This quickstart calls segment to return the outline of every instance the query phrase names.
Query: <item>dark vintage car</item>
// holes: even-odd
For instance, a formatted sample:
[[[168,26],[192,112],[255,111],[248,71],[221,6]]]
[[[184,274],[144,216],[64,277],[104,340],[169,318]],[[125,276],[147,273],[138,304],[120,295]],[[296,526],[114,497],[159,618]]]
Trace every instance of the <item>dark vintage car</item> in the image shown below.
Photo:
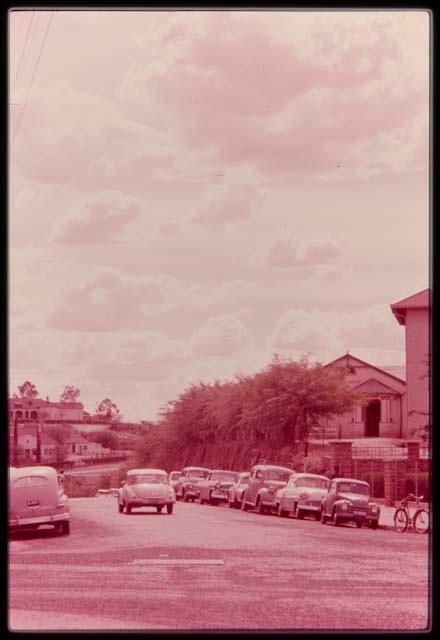
[[[181,477],[177,481],[175,487],[176,499],[181,499],[186,502],[190,501],[194,502],[194,501],[198,494],[198,483],[203,480],[206,479],[210,472],[210,469],[192,466],[190,467],[185,467],[182,471]]]
[[[229,489],[228,504],[230,508],[240,508],[244,490],[247,488],[250,474],[248,472],[240,473],[240,474],[237,480]]]
[[[229,490],[233,483],[237,481],[239,476],[239,472],[224,470],[212,470],[206,479],[202,480],[198,483],[197,496],[201,504],[208,503],[212,505],[218,505],[219,502],[228,502]]]
[[[254,466],[251,470],[247,488],[244,490],[241,505],[242,510],[255,509],[261,514],[276,509],[276,491],[285,486],[294,472],[292,468],[275,465],[263,464],[259,464]]]
[[[368,482],[347,478],[334,478],[331,482],[327,493],[323,500],[321,512],[321,523],[325,524],[329,519],[335,527],[344,522],[354,522],[359,529],[364,523],[369,525],[373,529],[377,529],[380,515],[380,507],[375,503],[370,501],[370,486]]]

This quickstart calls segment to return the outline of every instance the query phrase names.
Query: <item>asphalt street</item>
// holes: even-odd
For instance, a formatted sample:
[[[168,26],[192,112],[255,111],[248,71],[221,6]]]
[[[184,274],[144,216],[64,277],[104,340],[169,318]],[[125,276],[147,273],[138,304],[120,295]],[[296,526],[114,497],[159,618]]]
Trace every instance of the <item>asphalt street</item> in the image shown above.
[[[428,625],[429,575],[429,536],[412,533],[398,534],[391,530],[358,529],[350,525],[335,527],[310,520],[285,519],[227,508],[178,502],[172,515],[147,509],[136,510],[130,515],[117,513],[117,498],[105,497],[70,499],[72,518],[70,536],[59,536],[49,528],[11,536],[9,550],[9,626],[11,630],[162,629],[198,629],[387,630],[426,629]]]

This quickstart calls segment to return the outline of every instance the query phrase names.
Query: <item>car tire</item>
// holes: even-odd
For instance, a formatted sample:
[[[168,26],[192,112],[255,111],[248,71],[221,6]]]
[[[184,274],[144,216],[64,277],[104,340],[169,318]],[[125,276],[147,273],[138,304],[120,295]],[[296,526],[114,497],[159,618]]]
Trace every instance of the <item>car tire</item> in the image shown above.
[[[166,505],[167,513],[167,514],[171,515],[173,512],[173,503],[169,503]]]
[[[316,511],[315,516],[315,518],[318,522],[321,518],[321,514],[320,511]]]
[[[248,506],[243,497],[241,504],[241,509],[242,511],[246,511],[248,510]]]
[[[61,535],[66,535],[70,534],[70,522],[68,521],[62,521],[60,524],[59,530]]]
[[[257,511],[260,515],[265,514],[266,510],[260,498],[257,498],[256,509]]]
[[[304,517],[304,511],[301,509],[297,507],[296,514],[296,518],[299,519],[303,519]]]
[[[326,524],[327,520],[327,516],[325,515],[324,508],[322,508],[320,515],[320,520],[321,524]]]
[[[132,509],[131,504],[128,504],[128,502],[125,506],[125,513],[127,514],[131,514]]]
[[[340,525],[340,521],[337,514],[335,508],[332,513],[332,521],[331,519],[332,525],[336,527]]]
[[[161,513],[163,508],[163,505],[158,506],[156,507],[157,513]]]
[[[182,492],[182,498],[184,502],[188,502],[189,500],[189,499],[185,492]]]
[[[277,515],[280,517],[287,517],[288,513],[286,510],[282,509],[281,503],[280,502],[277,506]]]
[[[123,504],[122,506],[119,502],[118,505],[118,511],[119,513],[123,513],[123,508],[124,510]]]
[[[357,527],[357,528],[361,528],[363,523],[362,521],[358,520],[356,520],[355,523]]]
[[[376,530],[378,529],[378,521],[371,521],[370,525],[371,529]]]
[[[235,506],[234,502],[232,502],[228,500],[228,504],[229,508],[234,508]]]

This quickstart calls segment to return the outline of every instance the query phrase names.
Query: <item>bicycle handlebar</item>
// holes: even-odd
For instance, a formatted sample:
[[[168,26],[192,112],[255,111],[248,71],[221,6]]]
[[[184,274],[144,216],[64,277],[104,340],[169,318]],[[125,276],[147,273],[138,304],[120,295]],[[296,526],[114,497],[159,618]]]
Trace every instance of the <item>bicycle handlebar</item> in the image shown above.
[[[413,501],[418,502],[422,500],[424,496],[423,495],[419,496],[415,496],[415,495],[410,493],[410,494],[407,495],[402,502],[406,503],[410,501]]]

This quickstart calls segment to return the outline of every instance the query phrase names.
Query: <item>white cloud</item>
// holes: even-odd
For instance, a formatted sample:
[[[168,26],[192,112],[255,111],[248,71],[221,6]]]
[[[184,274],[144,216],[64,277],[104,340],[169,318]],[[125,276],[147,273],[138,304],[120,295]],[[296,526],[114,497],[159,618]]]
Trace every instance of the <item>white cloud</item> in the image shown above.
[[[210,356],[229,356],[242,349],[252,346],[252,338],[246,326],[237,318],[230,315],[225,314],[208,319],[206,323],[194,333],[191,342],[192,347],[197,355]]]

